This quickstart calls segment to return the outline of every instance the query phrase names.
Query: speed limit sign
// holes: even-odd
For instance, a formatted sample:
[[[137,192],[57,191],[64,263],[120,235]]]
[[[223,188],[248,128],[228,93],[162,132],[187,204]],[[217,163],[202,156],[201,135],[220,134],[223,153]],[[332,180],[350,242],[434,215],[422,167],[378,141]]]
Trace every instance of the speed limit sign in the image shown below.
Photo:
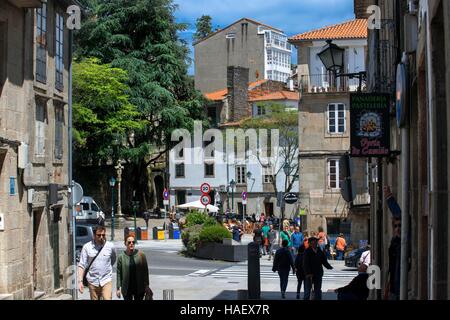
[[[204,194],[209,194],[211,190],[211,186],[207,183],[203,183],[200,188],[200,189],[203,195]]]
[[[205,194],[201,196],[200,201],[204,206],[206,206],[210,204],[211,202],[211,197],[209,195]]]

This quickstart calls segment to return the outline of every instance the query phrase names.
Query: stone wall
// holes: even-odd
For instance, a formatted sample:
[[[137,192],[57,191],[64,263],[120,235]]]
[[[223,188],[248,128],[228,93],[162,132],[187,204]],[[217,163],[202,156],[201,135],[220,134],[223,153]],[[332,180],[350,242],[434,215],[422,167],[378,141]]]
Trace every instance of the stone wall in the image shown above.
[[[241,120],[249,116],[248,109],[248,91],[249,73],[249,69],[241,67],[233,66],[227,67],[227,85],[229,97],[229,101],[230,115],[229,121],[233,122]]]

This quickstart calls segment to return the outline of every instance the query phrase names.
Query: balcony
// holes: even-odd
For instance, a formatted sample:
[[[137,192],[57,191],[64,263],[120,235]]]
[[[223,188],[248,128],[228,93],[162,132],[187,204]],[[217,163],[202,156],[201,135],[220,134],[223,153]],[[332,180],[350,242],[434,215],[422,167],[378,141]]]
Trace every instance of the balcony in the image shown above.
[[[276,39],[272,39],[267,41],[266,46],[267,48],[271,48],[272,47],[292,52],[292,48],[291,44],[286,41],[280,41]]]
[[[10,0],[8,1],[17,7],[22,8],[37,8],[42,6],[42,1],[40,0]]]
[[[332,73],[326,74],[300,75],[300,82],[299,86],[302,93],[325,93],[348,92],[354,92],[358,91],[359,81],[357,78],[350,79],[344,76],[342,77],[335,77]],[[364,84],[362,89],[364,92]]]

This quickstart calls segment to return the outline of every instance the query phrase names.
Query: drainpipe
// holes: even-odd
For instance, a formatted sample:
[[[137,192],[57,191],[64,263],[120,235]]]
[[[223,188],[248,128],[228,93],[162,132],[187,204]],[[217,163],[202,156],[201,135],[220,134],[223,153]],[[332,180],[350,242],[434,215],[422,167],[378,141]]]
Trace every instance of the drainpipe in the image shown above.
[[[410,152],[409,125],[409,116],[408,114],[405,123],[405,124],[401,129],[402,148],[401,157],[401,168],[402,182],[401,199],[402,197],[401,206],[402,215],[401,218],[401,253],[400,276],[400,300],[408,300],[408,275],[409,235],[410,222],[409,217],[409,201],[410,179],[410,164],[409,160]],[[408,56],[404,52],[402,59],[402,63],[404,63],[408,71]],[[408,106],[410,103],[410,99],[408,99]],[[408,80],[407,85],[409,86]],[[406,108],[410,109],[409,106]]]

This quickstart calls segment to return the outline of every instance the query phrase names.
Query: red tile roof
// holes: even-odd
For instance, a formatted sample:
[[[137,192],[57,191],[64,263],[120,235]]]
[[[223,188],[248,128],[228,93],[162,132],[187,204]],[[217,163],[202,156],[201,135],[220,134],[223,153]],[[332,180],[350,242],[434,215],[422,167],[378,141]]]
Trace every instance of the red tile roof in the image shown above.
[[[285,91],[279,91],[277,92],[263,92],[251,93],[249,96],[249,101],[252,102],[262,101],[281,100],[293,100],[298,101],[300,96],[299,92]]]
[[[367,19],[356,19],[342,23],[329,26],[315,30],[296,35],[289,38],[290,41],[315,40],[340,39],[362,39],[367,38],[368,32],[368,24]]]
[[[204,94],[204,96],[208,99],[212,101],[221,101],[226,98],[226,97],[228,93],[228,89],[224,89],[213,92]],[[248,84],[250,85],[249,86],[249,90],[252,90],[262,84],[268,81],[269,80],[259,80]]]

